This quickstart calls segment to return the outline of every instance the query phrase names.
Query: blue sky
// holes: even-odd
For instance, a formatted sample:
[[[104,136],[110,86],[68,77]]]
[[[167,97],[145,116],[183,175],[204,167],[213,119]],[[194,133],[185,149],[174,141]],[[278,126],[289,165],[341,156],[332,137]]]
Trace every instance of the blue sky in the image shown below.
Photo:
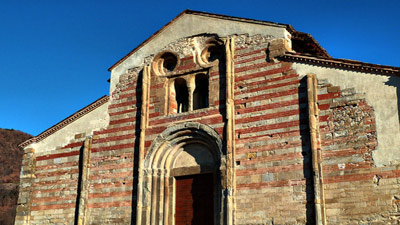
[[[358,60],[366,62],[400,67],[400,1],[395,0],[389,1],[350,0],[344,1],[265,1],[245,0],[217,1],[129,1],[108,1],[104,0],[90,1],[60,0],[10,1],[0,0],[0,76],[1,80],[0,99],[0,128],[12,128],[36,135],[55,124],[109,92],[109,85],[107,81],[110,75],[108,68],[185,9],[189,9],[227,15],[291,24],[296,30],[309,33],[334,57]]]

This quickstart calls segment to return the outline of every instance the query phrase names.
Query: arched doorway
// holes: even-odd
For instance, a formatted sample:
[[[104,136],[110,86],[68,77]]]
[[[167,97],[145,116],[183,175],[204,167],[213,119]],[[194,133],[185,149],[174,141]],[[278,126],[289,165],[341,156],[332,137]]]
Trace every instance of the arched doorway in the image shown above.
[[[141,224],[224,224],[225,198],[223,193],[224,189],[223,187],[225,176],[221,171],[225,171],[226,156],[222,151],[222,142],[220,136],[209,126],[193,122],[188,122],[180,124],[174,125],[163,132],[154,140],[144,160],[143,177],[138,181],[142,183],[142,198],[137,200],[141,202],[142,210],[137,216],[141,216]]]

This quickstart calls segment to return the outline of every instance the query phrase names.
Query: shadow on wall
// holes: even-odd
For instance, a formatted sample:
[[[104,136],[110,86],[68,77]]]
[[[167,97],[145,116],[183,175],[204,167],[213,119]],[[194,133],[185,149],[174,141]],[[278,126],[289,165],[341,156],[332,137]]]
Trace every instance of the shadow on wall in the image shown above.
[[[400,77],[391,76],[387,82],[384,84],[391,86],[392,86],[396,88],[397,98],[397,110],[399,122],[400,124]]]
[[[138,185],[139,163],[139,156],[140,134],[141,114],[142,110],[141,106],[142,102],[142,86],[143,70],[138,74],[137,81],[135,90],[136,96],[136,105],[135,105],[137,110],[136,112],[135,125],[134,158],[133,178],[132,201],[131,221],[131,225],[132,225],[136,224],[136,220],[137,210],[136,205],[137,207],[137,189]]]
[[[306,195],[306,224],[315,224],[315,209],[314,198],[315,200],[314,193],[314,184],[312,166],[312,153],[311,148],[309,124],[308,113],[308,108],[306,107],[302,108],[300,107],[300,135],[302,147],[303,165],[303,172],[306,183],[305,193]],[[302,80],[301,78],[299,89],[298,87],[299,104],[307,103],[307,81],[305,76]]]
[[[78,176],[77,193],[75,207],[75,212],[74,223],[75,225],[79,224],[79,213],[80,209],[79,208],[81,196],[81,191],[82,193],[81,187],[82,183],[83,167],[83,159],[84,149],[84,145],[83,143],[79,151],[80,153],[79,152],[78,170]]]

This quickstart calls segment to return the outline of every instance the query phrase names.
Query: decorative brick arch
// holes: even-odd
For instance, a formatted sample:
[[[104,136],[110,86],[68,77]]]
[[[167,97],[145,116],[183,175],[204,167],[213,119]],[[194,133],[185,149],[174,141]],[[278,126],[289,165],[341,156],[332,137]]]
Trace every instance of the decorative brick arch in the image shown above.
[[[143,177],[139,181],[142,185],[141,196],[137,201],[142,207],[138,215],[142,224],[174,224],[174,203],[175,177],[182,176],[206,173],[214,173],[214,224],[225,224],[224,220],[226,208],[225,204],[226,200],[224,196],[225,190],[222,185],[226,183],[225,167],[226,169],[226,154],[223,152],[222,141],[218,133],[209,126],[195,122],[186,122],[169,127],[154,140],[147,153],[143,165]]]

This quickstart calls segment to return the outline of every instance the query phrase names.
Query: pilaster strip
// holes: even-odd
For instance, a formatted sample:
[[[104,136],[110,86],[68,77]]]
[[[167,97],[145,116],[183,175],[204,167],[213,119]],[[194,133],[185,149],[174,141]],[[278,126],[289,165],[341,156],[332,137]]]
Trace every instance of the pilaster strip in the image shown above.
[[[235,113],[234,106],[234,47],[235,49],[233,37],[228,37],[226,41],[226,105],[226,113],[227,127],[226,131],[227,155],[227,215],[227,225],[234,224],[235,212],[235,203],[234,199],[235,193],[235,185],[236,187],[235,176],[234,160],[235,152],[235,126],[234,117]]]
[[[88,182],[90,171],[89,165],[90,155],[90,151],[92,140],[91,136],[84,141],[84,147],[82,153],[82,171],[81,182],[80,191],[79,208],[78,225],[85,225],[86,223],[87,208],[88,198]]]
[[[136,224],[138,225],[142,224],[146,224],[146,220],[142,222],[143,211],[147,215],[148,208],[144,209],[142,204],[143,198],[143,165],[144,161],[145,141],[145,131],[148,124],[148,103],[149,91],[150,67],[149,65],[146,65],[143,70],[142,83],[142,99],[140,121],[140,128],[139,151],[139,157],[138,161],[139,165],[138,169],[138,173],[137,202],[137,209]]]
[[[315,74],[307,74],[308,109],[309,119],[310,134],[312,155],[312,164],[314,173],[314,186],[315,204],[316,224],[321,225],[327,225],[326,219],[325,204],[324,187],[323,178],[322,164],[321,149],[319,127],[319,111],[317,103],[318,101],[317,80]]]

